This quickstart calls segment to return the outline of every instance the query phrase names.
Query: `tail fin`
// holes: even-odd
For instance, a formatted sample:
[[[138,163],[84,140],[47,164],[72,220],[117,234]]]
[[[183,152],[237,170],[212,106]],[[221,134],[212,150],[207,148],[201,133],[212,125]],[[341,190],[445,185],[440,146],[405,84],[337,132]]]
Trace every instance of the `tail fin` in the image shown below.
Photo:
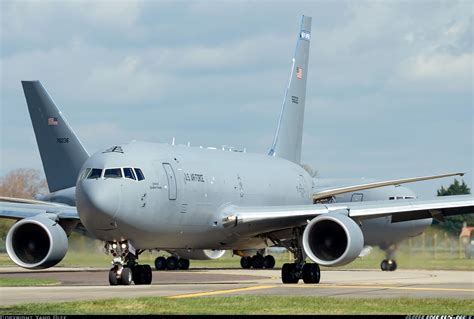
[[[87,159],[89,155],[82,145],[57,107],[47,92],[39,81],[22,81],[23,88],[36,138],[46,176],[50,192],[51,192],[75,186],[78,175],[82,165]]]
[[[268,155],[281,157],[299,164],[301,159],[302,136],[304,119],[304,113],[306,93],[306,85],[308,73],[308,63],[311,32],[311,17],[303,16],[295,52],[292,63],[289,82],[285,94],[277,127],[272,146]]]

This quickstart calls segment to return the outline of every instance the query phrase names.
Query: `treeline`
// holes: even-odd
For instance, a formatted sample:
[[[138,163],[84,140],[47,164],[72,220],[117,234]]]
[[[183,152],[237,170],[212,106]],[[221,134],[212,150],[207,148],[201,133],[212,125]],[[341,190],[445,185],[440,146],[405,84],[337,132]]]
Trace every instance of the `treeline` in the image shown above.
[[[466,222],[468,226],[474,226],[474,214],[467,214],[463,215],[459,215],[446,217],[444,222],[439,222],[435,220],[433,222],[434,227],[441,229],[455,236],[459,236],[462,227],[464,222]],[[460,183],[456,178],[453,183],[447,188],[441,187],[437,192],[437,196],[442,196],[459,195],[470,194],[470,189],[465,183],[463,179]]]

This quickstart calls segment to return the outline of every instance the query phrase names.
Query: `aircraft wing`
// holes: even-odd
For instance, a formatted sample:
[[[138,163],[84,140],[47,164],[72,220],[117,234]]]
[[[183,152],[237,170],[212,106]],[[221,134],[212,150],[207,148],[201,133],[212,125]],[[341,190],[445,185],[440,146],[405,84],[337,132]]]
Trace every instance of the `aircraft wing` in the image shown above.
[[[335,212],[344,214],[356,220],[360,220],[390,216],[392,223],[411,220],[430,218],[441,220],[446,216],[470,213],[474,213],[474,195],[460,195],[456,196],[445,196],[430,200],[417,200],[379,201],[323,204],[292,206],[243,207],[229,206],[223,210],[222,226],[227,227],[233,227],[238,234],[255,235],[306,225],[312,219],[320,215]]]
[[[60,204],[40,201],[6,197],[0,197],[0,218],[21,219],[35,216],[39,214],[43,214],[56,215],[58,219],[80,220],[76,207]]]
[[[369,183],[342,187],[326,189],[322,189],[313,194],[313,201],[317,202],[318,201],[340,194],[346,193],[387,186],[393,185],[397,185],[414,182],[441,178],[453,176],[463,176],[465,173],[447,173],[449,174],[444,174],[427,176],[410,178],[400,179]]]

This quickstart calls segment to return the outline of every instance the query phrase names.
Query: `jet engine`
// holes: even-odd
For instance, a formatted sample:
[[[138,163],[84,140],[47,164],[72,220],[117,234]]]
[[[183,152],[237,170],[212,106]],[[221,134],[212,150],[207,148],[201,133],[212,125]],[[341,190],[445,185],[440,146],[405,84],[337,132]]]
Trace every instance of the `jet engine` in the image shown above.
[[[19,266],[28,269],[43,269],[54,266],[64,258],[68,248],[68,239],[66,234],[62,227],[54,221],[46,217],[39,216],[21,220],[14,224],[8,232],[6,240],[6,247],[9,257]]]
[[[303,234],[303,247],[305,252],[309,258],[320,265],[329,266],[339,266],[349,263],[359,256],[363,248],[364,242],[363,234],[360,228],[351,218],[339,213],[327,213],[319,216],[313,219],[307,226]]]
[[[225,250],[208,250],[188,249],[178,249],[171,252],[173,253],[184,259],[195,260],[204,260],[217,259],[221,257],[225,254]]]

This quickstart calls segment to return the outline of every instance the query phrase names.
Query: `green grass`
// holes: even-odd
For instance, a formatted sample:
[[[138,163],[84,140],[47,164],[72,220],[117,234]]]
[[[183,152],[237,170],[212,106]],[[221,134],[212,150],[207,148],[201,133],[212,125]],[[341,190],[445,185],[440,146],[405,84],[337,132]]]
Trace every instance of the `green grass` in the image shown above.
[[[438,253],[435,255],[431,252],[410,252],[401,250],[396,257],[398,269],[451,270],[474,270],[474,259],[460,259],[456,254],[448,253]],[[70,250],[62,261],[56,266],[61,267],[81,267],[106,268],[110,267],[112,258],[102,253],[98,252],[86,253],[88,252]],[[342,267],[322,267],[323,270],[358,269],[379,269],[380,263],[385,257],[383,252],[375,247],[372,252],[367,256],[362,258],[358,258],[351,263]],[[202,268],[240,268],[240,256],[232,256],[229,252],[221,258],[217,260],[191,260],[191,269]],[[139,259],[140,263],[154,265],[154,259],[158,256],[163,255],[156,252],[151,253],[147,251],[142,254]],[[281,267],[284,263],[293,262],[288,253],[274,254],[276,261],[276,267]],[[0,254],[0,266],[13,266],[15,265],[6,254]]]
[[[46,279],[26,278],[0,278],[0,286],[3,287],[8,287],[29,286],[37,286],[52,285],[56,285],[60,283],[58,280],[52,279]]]
[[[231,297],[211,297],[174,300],[161,297],[146,297],[134,299],[116,299],[59,303],[25,304],[17,306],[6,306],[0,307],[0,312],[5,315],[20,314],[100,314],[160,314],[181,315],[194,314],[201,315],[262,314],[266,315],[275,314],[334,314],[442,314],[446,315],[461,314],[465,315],[474,314],[474,300],[418,299],[401,298],[397,299],[363,299],[320,297],[288,296],[233,296]]]

